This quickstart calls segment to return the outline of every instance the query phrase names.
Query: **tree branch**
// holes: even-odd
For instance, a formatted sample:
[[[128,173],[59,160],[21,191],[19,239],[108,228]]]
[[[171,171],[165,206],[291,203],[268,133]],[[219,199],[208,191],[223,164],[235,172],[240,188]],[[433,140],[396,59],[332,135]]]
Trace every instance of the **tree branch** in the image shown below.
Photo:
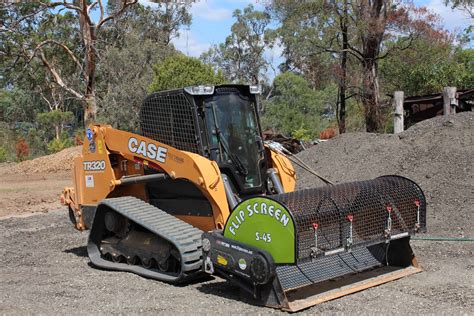
[[[69,3],[65,0],[61,1],[55,2],[44,2],[40,1],[39,3],[45,7],[47,8],[51,8],[59,6],[63,6],[69,9],[74,10],[83,14],[84,14],[83,10],[78,6],[75,5],[71,3]]]
[[[59,42],[55,40],[46,40],[44,41],[43,41],[36,46],[31,57],[33,57],[36,51],[38,50],[42,50],[42,47],[48,44],[54,44],[60,47],[64,50],[65,50],[67,54],[68,54],[82,72],[82,66],[79,61],[74,54],[66,45]]]
[[[97,5],[99,1],[96,1],[87,6],[87,10],[86,11],[88,15],[90,15],[90,11]]]
[[[39,56],[44,66],[48,72],[52,75],[55,82],[57,84],[62,88],[64,89],[73,95],[77,98],[84,101],[85,97],[84,96],[73,89],[67,86],[64,82],[61,77],[51,64],[48,61],[41,48],[39,50],[40,53]]]
[[[408,44],[403,47],[397,46],[393,47],[392,49],[388,49],[384,54],[379,56],[374,59],[378,60],[383,59],[390,55],[391,54],[396,51],[403,51],[411,47],[413,43],[419,36],[419,34],[416,35],[412,34],[409,37]]]
[[[104,9],[102,0],[98,0],[100,11],[100,16],[99,21],[103,20],[104,16],[105,12],[104,14]]]
[[[130,2],[127,0],[122,0],[122,7],[116,12],[111,14],[105,18],[102,17],[98,23],[97,24],[97,30],[101,28],[101,26],[107,22],[107,21],[112,20],[120,15],[124,12],[126,8],[138,2],[138,0],[130,0]]]
[[[19,19],[14,21],[8,28],[4,26],[3,21],[2,26],[0,29],[0,32],[13,32],[21,22],[43,11],[47,9],[47,7],[40,7],[39,9],[29,14],[24,15],[20,18]]]

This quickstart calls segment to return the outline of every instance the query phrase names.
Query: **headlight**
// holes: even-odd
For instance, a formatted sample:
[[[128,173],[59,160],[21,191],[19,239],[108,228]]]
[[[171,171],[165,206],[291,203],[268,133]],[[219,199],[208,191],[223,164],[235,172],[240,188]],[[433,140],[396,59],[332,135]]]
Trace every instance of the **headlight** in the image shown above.
[[[185,87],[184,89],[188,94],[195,95],[210,95],[214,94],[214,86],[208,86],[198,85],[200,86],[195,86]]]
[[[249,87],[251,95],[252,94],[261,94],[261,86],[259,85],[250,85]]]

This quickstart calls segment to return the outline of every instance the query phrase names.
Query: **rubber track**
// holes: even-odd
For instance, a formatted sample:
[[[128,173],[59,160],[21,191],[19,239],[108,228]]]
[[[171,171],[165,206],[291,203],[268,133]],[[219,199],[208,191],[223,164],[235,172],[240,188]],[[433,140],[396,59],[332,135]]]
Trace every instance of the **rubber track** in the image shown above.
[[[170,242],[179,252],[181,256],[181,273],[178,275],[173,275],[161,272],[158,270],[150,270],[138,265],[131,265],[124,263],[115,263],[102,258],[96,242],[100,243],[100,241],[93,241],[92,234],[97,234],[97,229],[104,229],[95,227],[96,224],[94,219],[88,243],[88,251],[89,257],[93,264],[99,267],[110,270],[128,271],[150,278],[171,283],[181,283],[200,275],[202,260],[202,250],[201,239],[202,231],[179,219],[141,200],[134,197],[119,197],[105,199],[98,205],[95,217],[97,218],[99,212],[104,212],[104,210],[111,209],[160,237]]]

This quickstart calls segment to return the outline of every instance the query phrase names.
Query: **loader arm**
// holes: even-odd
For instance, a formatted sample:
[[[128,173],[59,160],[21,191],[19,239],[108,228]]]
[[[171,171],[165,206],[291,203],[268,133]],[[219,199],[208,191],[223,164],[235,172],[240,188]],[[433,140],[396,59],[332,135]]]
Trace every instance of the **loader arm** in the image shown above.
[[[208,219],[197,219],[194,225],[206,231],[215,228],[222,229],[229,215],[229,209],[221,174],[217,163],[196,154],[180,150],[143,136],[115,129],[108,125],[95,125],[90,127],[92,134],[91,140],[86,139],[81,157],[76,158],[74,166],[75,190],[66,187],[64,193],[65,199],[74,210],[77,220],[76,228],[80,230],[87,229],[80,205],[95,205],[109,196],[121,186],[123,179],[143,175],[143,166],[165,173],[172,179],[185,179],[191,182],[198,188],[211,204],[213,215],[211,223]],[[112,166],[110,155],[117,155],[121,157],[118,166]],[[123,161],[133,162],[126,167]],[[146,199],[142,194],[137,193],[138,197]],[[135,190],[139,192],[144,190]]]

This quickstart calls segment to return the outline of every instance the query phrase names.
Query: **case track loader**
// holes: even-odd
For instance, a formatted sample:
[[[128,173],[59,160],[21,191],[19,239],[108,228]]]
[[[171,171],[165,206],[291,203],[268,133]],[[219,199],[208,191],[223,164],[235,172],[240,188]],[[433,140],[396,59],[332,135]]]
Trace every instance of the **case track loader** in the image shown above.
[[[263,305],[294,311],[406,276],[420,271],[409,243],[411,235],[426,230],[426,201],[420,186],[408,179],[397,176],[384,176],[372,180],[332,185],[295,192],[296,175],[289,157],[263,142],[257,107],[258,86],[223,85],[218,86],[197,86],[151,94],[144,101],[140,111],[140,134],[118,130],[107,125],[91,125],[87,130],[82,155],[74,160],[74,188],[65,188],[62,198],[64,204],[68,206],[70,219],[78,230],[90,230],[87,248],[92,265],[105,269],[127,271],[169,283],[183,283],[208,273],[218,275],[237,284]]]

